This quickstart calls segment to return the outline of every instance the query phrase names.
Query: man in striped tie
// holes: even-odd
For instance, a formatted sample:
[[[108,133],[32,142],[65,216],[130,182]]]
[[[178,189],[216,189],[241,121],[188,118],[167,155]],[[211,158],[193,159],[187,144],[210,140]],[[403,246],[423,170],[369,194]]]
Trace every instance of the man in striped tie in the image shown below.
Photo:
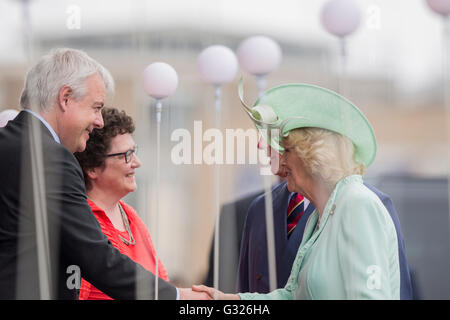
[[[272,173],[279,176],[281,182],[272,188],[273,219],[274,223],[275,252],[277,288],[283,288],[288,280],[297,251],[302,239],[307,220],[315,208],[309,200],[302,195],[290,192],[285,181],[286,173],[279,165],[279,153],[270,146],[268,148],[264,140],[260,139],[258,143],[258,148],[268,150]],[[237,292],[251,292],[266,293],[270,292],[269,281],[265,210],[265,204],[264,193],[254,200],[248,211],[242,237],[236,288]],[[380,199],[388,211],[394,223],[397,233],[399,252],[400,273],[401,281],[400,295],[401,299],[412,299],[413,295],[409,269],[406,259],[405,248],[398,217],[390,197],[371,186],[366,184]]]

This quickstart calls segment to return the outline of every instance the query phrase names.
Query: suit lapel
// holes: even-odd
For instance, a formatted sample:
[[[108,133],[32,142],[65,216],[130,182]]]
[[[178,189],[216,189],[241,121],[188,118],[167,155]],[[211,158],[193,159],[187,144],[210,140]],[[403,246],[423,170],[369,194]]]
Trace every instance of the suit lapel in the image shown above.
[[[287,183],[280,188],[277,193],[274,193],[273,203],[274,207],[273,206],[274,216],[275,230],[279,231],[276,236],[281,244],[287,239],[287,218],[286,214],[289,202],[289,198],[291,193],[287,190]]]
[[[310,203],[300,219],[297,224],[296,228],[293,230],[291,235],[287,241],[289,242],[289,248],[291,245],[295,247],[295,251],[296,253],[300,245],[303,237],[304,237],[305,228],[308,220],[311,215],[315,209],[314,204]],[[293,256],[295,257],[295,253]]]
[[[281,258],[281,254],[284,252],[284,248],[286,241],[286,224],[285,213],[287,209],[289,196],[289,192],[282,192],[287,188],[285,184],[275,193],[273,195],[273,199],[272,203],[274,204],[273,208],[274,218],[275,243],[276,247],[276,254],[278,259]]]

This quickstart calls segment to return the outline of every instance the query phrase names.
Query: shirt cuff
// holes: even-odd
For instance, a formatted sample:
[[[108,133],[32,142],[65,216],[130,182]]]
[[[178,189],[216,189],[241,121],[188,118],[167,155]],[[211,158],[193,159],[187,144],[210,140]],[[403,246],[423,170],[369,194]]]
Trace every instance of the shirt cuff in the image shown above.
[[[180,289],[176,288],[176,294],[177,292],[176,299],[176,300],[180,300],[180,297],[179,290]]]

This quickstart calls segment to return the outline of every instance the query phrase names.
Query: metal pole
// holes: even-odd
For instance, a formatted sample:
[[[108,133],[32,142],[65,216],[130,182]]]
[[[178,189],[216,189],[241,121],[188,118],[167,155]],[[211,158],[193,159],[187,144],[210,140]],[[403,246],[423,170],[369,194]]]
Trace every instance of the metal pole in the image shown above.
[[[33,116],[30,116],[30,126],[29,137],[31,160],[31,164],[33,191],[33,201],[34,205],[37,252],[38,266],[39,288],[41,300],[51,300],[51,266],[50,261],[49,238],[47,214],[46,194],[43,158],[41,135],[41,130],[39,120]]]
[[[159,214],[160,210],[159,206],[160,198],[160,138],[160,129],[161,117],[162,103],[160,99],[156,99],[156,127],[157,133],[156,137],[157,141],[157,147],[156,158],[157,156],[156,165],[156,204],[155,227],[155,234],[156,232],[155,239],[155,300],[158,300],[158,293],[159,271],[158,254],[159,232]]]
[[[338,80],[338,91],[341,95],[345,95],[346,93],[346,89],[345,85],[346,81],[347,56],[346,40],[344,37],[340,37],[339,40],[339,46],[340,58]]]
[[[219,243],[220,235],[219,237],[220,227],[220,168],[218,163],[216,163],[215,166],[215,217],[214,256],[214,281],[215,295],[214,299],[218,298],[217,290],[219,289]],[[216,128],[220,130],[220,111],[221,107],[220,102],[221,89],[219,85],[215,85],[215,124]]]
[[[443,41],[442,45],[443,49],[442,51],[443,71],[443,94],[445,111],[446,123],[447,150],[447,172],[448,194],[449,216],[449,223],[448,227],[450,232],[450,87],[450,63],[449,59],[450,43],[450,20],[447,15],[443,17]]]
[[[268,262],[269,278],[269,283],[270,291],[277,289],[277,273],[276,269],[275,246],[274,228],[273,215],[273,208],[272,195],[271,191],[272,187],[271,175],[263,175],[265,195],[265,209],[266,229],[267,251]],[[260,101],[260,103],[264,103],[264,99],[265,79],[262,75],[257,77],[258,90],[258,94]],[[264,126],[263,130],[264,130],[268,133],[266,135],[269,139],[271,134],[268,127]],[[266,153],[268,156],[270,146],[269,141],[267,141],[266,146]]]
[[[29,142],[30,144],[31,166],[33,190],[33,200],[34,206],[37,254],[38,264],[39,291],[41,300],[50,300],[52,295],[51,292],[52,285],[51,276],[51,272],[48,223],[44,169],[43,158],[40,121],[31,115],[30,120]],[[23,48],[26,59],[28,63],[32,61],[32,32],[30,14],[30,0],[22,0],[22,20]]]

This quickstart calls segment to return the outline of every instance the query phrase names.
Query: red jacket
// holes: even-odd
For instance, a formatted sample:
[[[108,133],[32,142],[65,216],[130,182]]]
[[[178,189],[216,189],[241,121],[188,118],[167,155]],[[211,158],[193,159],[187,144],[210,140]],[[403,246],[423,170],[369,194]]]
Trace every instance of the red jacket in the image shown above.
[[[103,209],[99,208],[95,203],[88,199],[89,204],[93,212],[101,227],[102,231],[110,241],[121,253],[126,255],[149,271],[155,274],[156,252],[149,233],[145,225],[133,208],[122,201],[119,201],[128,218],[130,229],[135,240],[135,245],[127,245],[120,239],[119,235],[126,239],[129,238],[127,231],[120,231],[115,228],[106,214]],[[87,281],[82,278],[79,299],[82,300],[111,300],[113,299],[96,288]],[[158,273],[160,278],[168,281],[168,275],[161,261],[158,258]]]

